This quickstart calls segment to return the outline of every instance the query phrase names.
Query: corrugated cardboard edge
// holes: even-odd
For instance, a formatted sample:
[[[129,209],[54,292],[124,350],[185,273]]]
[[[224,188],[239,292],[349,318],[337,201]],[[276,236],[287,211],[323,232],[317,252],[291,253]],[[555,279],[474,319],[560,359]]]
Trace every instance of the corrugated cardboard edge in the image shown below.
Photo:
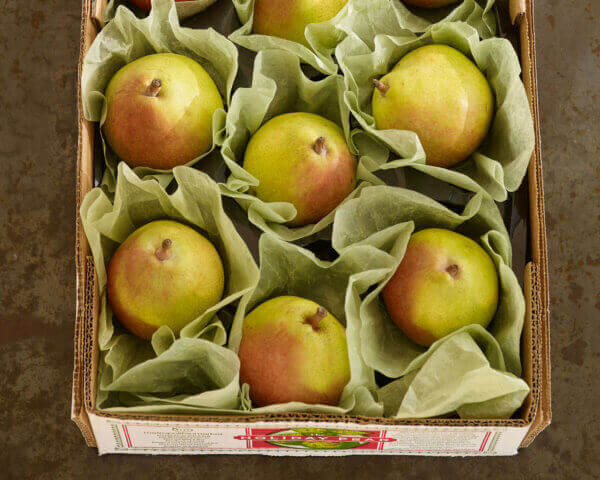
[[[535,124],[536,140],[534,154],[528,169],[530,209],[530,231],[533,257],[540,279],[539,286],[532,297],[532,308],[536,308],[540,327],[537,340],[539,347],[539,360],[536,375],[543,386],[540,391],[539,402],[533,423],[521,446],[525,447],[531,444],[535,437],[551,423],[551,383],[549,306],[548,267],[542,165],[541,158],[541,142],[539,122],[539,107],[538,100],[533,0],[511,0],[510,5],[511,20],[518,26],[520,35],[521,59],[523,78]]]
[[[96,446],[93,433],[84,403],[84,363],[85,353],[84,344],[86,328],[86,323],[90,318],[86,311],[89,304],[89,297],[86,287],[89,283],[86,266],[89,248],[81,222],[79,214],[79,210],[83,197],[93,187],[93,169],[90,171],[90,163],[83,160],[93,155],[94,135],[94,126],[83,119],[81,96],[81,73],[83,58],[96,35],[97,31],[91,20],[91,0],[83,0],[82,5],[82,18],[80,38],[80,54],[78,68],[78,145],[76,181],[76,305],[73,384],[71,417],[80,429],[86,441],[89,446]]]
[[[410,425],[455,427],[476,426],[520,427],[531,426],[521,446],[526,446],[550,423],[550,377],[547,272],[546,245],[538,115],[533,26],[533,0],[510,0],[510,18],[519,26],[520,34],[523,77],[536,123],[536,147],[529,169],[531,247],[533,262],[527,265],[525,276],[525,290],[528,308],[522,344],[532,354],[524,357],[524,376],[533,389],[519,413],[519,418],[504,420],[429,419],[405,420],[356,416],[337,416],[300,413],[242,416],[212,416],[110,414],[95,409],[96,376],[98,361],[95,333],[98,304],[95,270],[78,214],[82,197],[92,188],[93,172],[94,125],[84,120],[79,97],[79,140],[77,186],[77,240],[76,251],[77,273],[77,315],[75,331],[75,358],[72,417],[82,431],[88,445],[96,446],[87,412],[106,418],[188,422],[198,421],[220,423],[230,422],[249,423],[260,421],[276,422],[303,421],[382,425]],[[96,34],[105,0],[97,0],[92,9],[92,0],[83,0],[80,70],[84,55]]]

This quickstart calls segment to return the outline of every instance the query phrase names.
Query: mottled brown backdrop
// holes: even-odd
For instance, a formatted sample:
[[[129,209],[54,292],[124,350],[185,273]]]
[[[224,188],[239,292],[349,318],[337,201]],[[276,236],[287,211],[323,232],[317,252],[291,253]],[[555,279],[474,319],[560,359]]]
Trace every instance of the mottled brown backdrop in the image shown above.
[[[544,169],[550,261],[553,392],[553,424],[528,448],[509,458],[445,459],[409,457],[287,458],[207,456],[185,457],[97,456],[96,451],[85,446],[79,431],[69,419],[75,286],[74,247],[76,124],[76,67],[79,43],[80,7],[79,0],[0,0],[0,479],[191,478],[352,478],[409,479],[476,478],[529,479],[596,478],[600,477],[599,419],[600,263],[600,0],[539,0],[535,2]]]

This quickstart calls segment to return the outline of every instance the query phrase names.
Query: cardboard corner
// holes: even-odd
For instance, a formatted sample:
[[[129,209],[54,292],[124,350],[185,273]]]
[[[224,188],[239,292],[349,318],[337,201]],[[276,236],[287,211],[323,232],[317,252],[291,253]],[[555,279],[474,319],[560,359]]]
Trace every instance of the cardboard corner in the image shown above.
[[[526,14],[527,9],[527,5],[526,0],[509,0],[509,13],[512,25],[517,25],[521,17]]]

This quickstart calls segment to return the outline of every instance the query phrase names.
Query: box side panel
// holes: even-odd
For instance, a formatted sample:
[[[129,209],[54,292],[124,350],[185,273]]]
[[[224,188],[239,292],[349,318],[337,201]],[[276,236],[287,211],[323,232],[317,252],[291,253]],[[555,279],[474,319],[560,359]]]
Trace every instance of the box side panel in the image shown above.
[[[369,455],[473,456],[503,456],[516,454],[519,446],[529,427],[438,427],[416,426],[388,426],[340,423],[290,422],[258,422],[250,424],[239,423],[165,422],[112,419],[91,414],[90,417],[100,454],[119,453],[140,454],[249,454],[311,456]]]

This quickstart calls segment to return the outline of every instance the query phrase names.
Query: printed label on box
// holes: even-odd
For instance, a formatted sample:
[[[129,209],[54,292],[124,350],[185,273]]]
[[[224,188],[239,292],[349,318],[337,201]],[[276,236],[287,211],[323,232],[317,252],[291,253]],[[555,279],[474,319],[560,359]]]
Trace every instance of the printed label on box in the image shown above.
[[[381,429],[357,426],[350,428],[345,424],[322,424],[315,426],[309,422],[301,425],[269,424],[264,422],[259,426],[249,426],[241,424],[207,424],[176,422],[161,422],[157,423],[129,420],[113,420],[93,416],[94,431],[97,439],[100,453],[202,454],[219,453],[239,453],[277,455],[347,455],[376,454],[469,456],[484,455],[513,455],[528,428],[490,428],[474,427],[470,428],[397,426]]]

